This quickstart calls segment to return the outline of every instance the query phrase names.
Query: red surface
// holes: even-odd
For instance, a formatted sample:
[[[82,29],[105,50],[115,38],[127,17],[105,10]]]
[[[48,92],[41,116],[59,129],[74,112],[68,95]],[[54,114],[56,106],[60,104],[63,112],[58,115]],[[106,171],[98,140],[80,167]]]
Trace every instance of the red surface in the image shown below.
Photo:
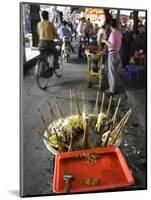
[[[71,183],[71,187],[70,192],[81,192],[101,190],[117,188],[126,186],[130,185],[134,183],[134,180],[132,176],[124,158],[119,148],[115,147],[106,147],[108,148],[93,149],[77,151],[69,152],[65,153],[61,153],[56,156],[55,164],[54,177],[53,191],[57,193],[63,193],[64,191],[64,187],[65,183],[63,179],[63,176],[66,172],[71,173],[75,176]],[[101,157],[95,162],[89,162],[88,164],[88,161],[84,159],[74,159],[75,156],[80,154],[82,153],[95,153],[101,155]],[[89,178],[99,178],[100,184],[97,186],[83,186],[85,178]]]

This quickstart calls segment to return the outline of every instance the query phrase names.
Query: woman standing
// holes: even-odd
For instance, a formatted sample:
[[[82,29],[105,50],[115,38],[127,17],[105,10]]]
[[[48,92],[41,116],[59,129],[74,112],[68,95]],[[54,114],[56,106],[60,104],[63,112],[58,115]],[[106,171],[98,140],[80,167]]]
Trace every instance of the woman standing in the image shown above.
[[[116,19],[112,19],[110,24],[111,26],[111,31],[110,35],[108,39],[108,41],[103,39],[102,38],[102,42],[106,44],[108,47],[108,77],[109,89],[105,91],[107,92],[105,93],[111,94],[111,95],[115,93],[116,89],[117,75],[118,66],[119,67],[121,63],[120,57],[120,53],[119,52],[121,47],[122,39],[122,35],[117,29],[117,24]]]

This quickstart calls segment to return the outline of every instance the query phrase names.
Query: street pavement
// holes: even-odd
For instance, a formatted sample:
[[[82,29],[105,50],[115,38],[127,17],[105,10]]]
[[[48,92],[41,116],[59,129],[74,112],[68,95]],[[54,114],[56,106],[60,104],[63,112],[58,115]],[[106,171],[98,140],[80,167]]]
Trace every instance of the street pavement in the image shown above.
[[[44,128],[36,108],[39,108],[43,114],[46,121],[50,123],[47,101],[53,102],[56,96],[59,98],[60,104],[62,109],[66,115],[69,114],[69,90],[74,89],[78,98],[79,105],[82,105],[82,100],[81,93],[84,91],[90,111],[93,108],[96,96],[96,90],[90,90],[87,86],[87,66],[85,62],[77,57],[77,50],[75,53],[71,55],[70,63],[64,63],[64,67],[62,77],[58,78],[54,75],[49,82],[49,87],[44,91],[39,89],[34,78],[34,67],[29,71],[26,74],[22,81],[23,85],[22,92],[22,122],[23,120],[22,134],[23,166],[22,170],[23,178],[23,188],[22,192],[24,196],[47,195],[54,194],[52,189],[53,185],[53,176],[54,156],[48,150],[44,144],[43,140],[39,140],[35,133],[38,131],[44,132]],[[146,102],[145,77],[141,78],[141,71],[140,73],[140,81],[131,81],[129,82],[123,74],[120,76],[122,84],[119,88],[119,92],[113,98],[115,106],[120,96],[122,99],[120,109],[121,114],[123,114],[130,108],[132,108],[133,112],[125,128],[123,135],[123,142],[121,146],[121,149],[126,159],[136,181],[134,185],[125,189],[146,189],[146,110]],[[49,185],[48,182],[48,177],[49,179]]]

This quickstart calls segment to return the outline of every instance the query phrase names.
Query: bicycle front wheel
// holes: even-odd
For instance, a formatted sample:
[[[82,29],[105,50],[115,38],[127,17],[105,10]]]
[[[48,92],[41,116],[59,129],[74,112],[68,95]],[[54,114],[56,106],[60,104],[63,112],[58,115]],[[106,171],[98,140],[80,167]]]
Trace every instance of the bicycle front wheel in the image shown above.
[[[45,90],[47,87],[49,80],[49,76],[47,76],[46,72],[47,72],[49,67],[47,62],[44,58],[40,58],[37,62],[37,63],[35,67],[35,77],[37,85],[39,88]]]

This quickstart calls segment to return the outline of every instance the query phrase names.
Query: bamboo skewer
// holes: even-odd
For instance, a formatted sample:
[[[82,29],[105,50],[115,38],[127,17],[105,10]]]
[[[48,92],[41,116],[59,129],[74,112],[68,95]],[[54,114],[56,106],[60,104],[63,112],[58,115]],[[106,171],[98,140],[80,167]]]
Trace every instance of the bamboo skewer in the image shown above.
[[[48,139],[47,137],[43,135],[38,131],[35,132],[40,136],[38,137],[45,139],[48,143],[52,144]]]
[[[51,121],[53,121],[57,120],[57,118],[52,109],[50,101],[48,101],[49,110],[51,118]]]
[[[53,129],[56,137],[57,139],[57,143],[59,147],[59,151],[62,151],[63,149],[63,147],[60,141],[59,142],[59,138],[55,129]]]
[[[60,145],[61,149],[64,147],[69,148],[69,146],[64,143],[65,142],[60,141],[59,136],[58,138],[57,132],[55,128],[53,128],[55,134],[57,139],[58,145],[59,147]]]
[[[88,147],[88,118],[85,118],[84,125],[84,132],[82,140],[82,147],[85,149],[89,148]]]
[[[122,129],[126,123],[132,112],[132,111],[130,108],[129,110],[120,121],[117,126],[113,129],[110,135],[111,135],[111,139],[113,140],[109,140],[109,143],[108,141],[107,146],[112,146],[116,141],[119,135],[122,130]]]
[[[72,151],[73,140],[73,136],[71,132],[70,137],[70,142],[68,150],[68,152]]]
[[[35,132],[40,136],[38,137],[42,138],[48,142],[51,146],[56,147],[54,144],[49,141],[47,137],[42,134],[38,131]]]
[[[125,125],[128,119],[132,112],[132,110],[130,108],[128,111],[120,121],[117,126],[117,129],[120,125],[121,124],[124,122],[124,126]]]
[[[60,140],[58,136],[57,132],[55,128],[53,128],[53,130],[55,134],[58,141]]]
[[[73,94],[75,102],[75,106],[76,110],[75,108],[77,114],[80,115],[81,115],[81,114],[78,102],[76,96],[75,92],[73,92]]]
[[[82,92],[82,96],[83,104],[83,112],[87,112],[86,108],[85,97],[84,92]]]
[[[112,146],[116,141],[116,140],[118,137],[122,129],[122,123],[119,123],[121,124],[114,129],[113,130],[111,133],[111,135],[110,139],[107,144],[108,146]]]
[[[55,100],[55,104],[58,112],[61,118],[64,118],[64,113],[62,112],[60,107],[57,101],[58,100]]]
[[[124,127],[122,123],[121,125],[117,131],[110,145],[112,146],[116,143],[117,139],[119,136],[121,132],[123,127]]]
[[[84,92],[82,92],[82,96],[83,106],[83,111],[82,115],[83,119],[83,126],[84,132],[82,140],[82,146],[83,148],[87,148],[88,146],[88,120],[86,106]]]
[[[37,130],[35,134],[35,137],[37,137],[37,139],[41,139],[42,137],[42,133],[39,133],[41,132]]]
[[[121,100],[121,98],[119,98],[119,99],[114,112],[112,118],[110,118],[110,114],[112,99],[112,95],[109,100],[108,105],[106,112],[104,110],[105,93],[103,92],[102,96],[102,100],[100,110],[98,113],[99,90],[98,92],[97,90],[95,104],[93,111],[93,115],[97,116],[97,121],[95,125],[96,129],[98,133],[103,133],[104,136],[102,140],[100,147],[103,147],[117,145],[122,140],[119,140],[122,135],[122,131],[124,127],[132,112],[130,108],[127,112],[119,122],[117,124],[117,115],[119,108]],[[82,138],[82,142],[80,146],[82,145],[82,148],[87,149],[89,144],[88,137],[89,137],[88,133],[89,125],[89,117],[88,112],[86,107],[87,107],[85,99],[85,95],[83,91],[82,94],[83,112],[80,111],[80,109],[75,92],[71,88],[69,91],[70,111],[71,115],[75,114],[83,116],[82,117],[83,130],[84,132]],[[42,120],[45,130],[47,134],[43,135],[41,135],[41,133],[37,131],[40,137],[41,137],[45,140],[53,147],[59,147],[59,151],[66,151],[66,148],[68,151],[72,151],[73,145],[73,136],[71,132],[70,137],[67,141],[68,142],[63,142],[59,136],[58,137],[57,129],[53,128],[52,127],[54,136],[56,136],[56,142],[52,143],[53,142],[49,141],[49,136],[52,135],[46,122],[39,108],[38,107],[38,112]],[[60,117],[64,119],[65,115],[62,111],[58,101],[59,100],[55,99],[55,105]],[[54,114],[54,112],[52,108],[51,104],[48,100],[49,112],[50,110],[51,121],[57,120],[56,114]],[[112,127],[110,126],[109,128],[108,124],[112,125]],[[66,133],[65,136],[66,138]]]
[[[111,105],[112,100],[112,96],[110,96],[109,102],[106,114],[107,118],[108,118]]]
[[[113,123],[113,127],[115,124],[116,118],[119,107],[121,99],[122,98],[119,98],[117,106],[115,111],[111,120]]]
[[[132,112],[132,110],[130,108],[129,110],[125,115],[124,119],[121,120],[121,123],[123,127],[124,127],[130,116]]]
[[[103,113],[104,100],[104,93],[103,91],[102,101],[100,110],[100,114]]]
[[[100,112],[98,115],[96,125],[97,132],[99,133],[101,125],[102,125],[104,117],[105,117],[105,114],[103,113],[104,99],[104,93],[103,91],[102,101],[101,105]]]
[[[128,119],[132,113],[132,110],[130,108],[127,113],[126,118],[124,121],[124,125],[123,123],[124,126],[128,120]]]
[[[72,96],[72,92],[71,88],[69,92],[70,100],[70,114],[73,115],[73,100]]]
[[[103,147],[107,146],[108,141],[111,133],[111,130],[106,131],[104,134],[106,134],[106,136],[102,144],[101,143],[101,147]]]
[[[98,113],[98,101],[99,95],[99,91],[98,91],[96,96],[96,100],[95,105],[93,112],[93,113],[96,117]]]
[[[114,130],[118,129],[121,125],[123,123],[125,125],[128,119],[132,112],[131,109],[124,115],[124,116],[120,121],[117,126],[116,126]]]
[[[45,129],[48,135],[50,135],[50,133],[48,129],[48,127],[41,112],[39,108],[37,109],[39,114],[41,118]]]

